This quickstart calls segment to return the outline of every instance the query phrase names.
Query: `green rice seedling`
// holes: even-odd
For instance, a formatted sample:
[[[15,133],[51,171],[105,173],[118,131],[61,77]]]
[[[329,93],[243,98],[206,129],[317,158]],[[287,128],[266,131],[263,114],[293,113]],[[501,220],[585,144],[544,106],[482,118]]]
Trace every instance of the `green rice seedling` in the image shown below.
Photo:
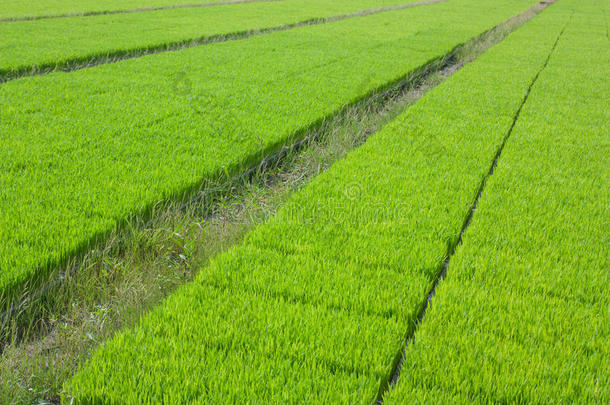
[[[407,349],[397,385],[386,396],[386,403],[608,403],[610,399],[610,228],[609,110],[610,88],[607,78],[610,61],[604,16],[600,9],[606,2],[565,0],[553,5],[553,12],[571,18],[546,66],[535,83],[475,211],[472,222],[454,256],[421,325]],[[524,51],[516,48],[507,57]]]
[[[65,16],[94,15],[99,14],[123,12],[135,12],[141,10],[147,10],[161,8],[196,7],[202,5],[218,3],[227,3],[244,2],[244,0],[134,0],[105,0],[102,2],[90,0],[83,0],[76,2],[69,0],[37,0],[25,2],[18,0],[4,0],[0,5],[0,18],[1,22],[10,22],[13,20],[36,19],[48,18]]]
[[[536,73],[541,69],[567,16],[550,9],[486,54],[430,92],[364,144],[290,197],[276,215],[250,233],[243,243],[216,257],[195,279],[146,316],[135,328],[123,331],[99,349],[66,386],[65,400],[77,403],[229,402],[282,403],[312,402],[373,403],[385,386],[408,334],[447,255],[452,250],[479,186],[505,137]]]
[[[158,201],[183,199],[193,194],[205,180],[239,173],[286,145],[299,140],[329,117],[339,114],[345,107],[404,80],[412,72],[449,53],[457,46],[529,6],[530,1],[503,0],[492,5],[482,0],[463,0],[351,19],[322,26],[307,27],[231,42],[144,57],[69,73],[58,73],[8,82],[0,87],[0,236],[0,289],[5,297],[14,296],[25,282],[36,286],[50,268],[83,251],[133,215],[145,216]]]
[[[287,28],[300,24],[317,23],[333,17],[352,15],[415,2],[415,0],[335,0],[331,2],[324,0],[286,0],[282,1],[260,2],[190,9],[183,8],[136,13],[131,13],[16,22],[0,24],[0,35],[3,39],[0,49],[0,80],[6,79],[58,69],[74,69],[146,54],[177,49],[213,42],[245,37],[257,33]]]

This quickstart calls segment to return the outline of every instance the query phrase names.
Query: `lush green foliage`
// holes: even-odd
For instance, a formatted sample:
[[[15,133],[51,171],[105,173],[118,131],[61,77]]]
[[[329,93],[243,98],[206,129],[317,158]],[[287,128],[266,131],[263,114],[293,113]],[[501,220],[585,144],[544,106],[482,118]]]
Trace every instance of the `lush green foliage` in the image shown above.
[[[96,58],[154,49],[208,37],[226,35],[281,26],[369,9],[408,3],[416,0],[285,0],[260,3],[252,3],[189,9],[177,9],[115,15],[110,15],[16,22],[0,25],[0,38],[4,38],[0,46],[0,74],[13,72],[30,71],[37,68],[48,68],[86,62]]]
[[[77,394],[76,402],[100,401],[129,403],[206,401],[211,403],[254,402],[372,403],[387,377],[432,283],[441,268],[449,246],[454,244],[482,179],[509,128],[532,79],[543,64],[555,37],[543,35],[527,54],[496,63],[488,58],[469,66],[425,96],[422,100],[362,146],[295,194],[270,221],[257,228],[245,242],[215,259],[196,279],[142,319],[138,327],[121,333],[101,348],[67,386],[68,391]],[[508,71],[502,67],[512,61]]]
[[[97,236],[103,235],[125,217],[146,209],[160,200],[175,197],[224,170],[233,174],[295,138],[311,125],[370,92],[403,78],[407,73],[433,59],[449,52],[453,47],[530,5],[531,1],[506,0],[489,4],[484,0],[464,0],[352,19],[322,26],[306,27],[253,38],[139,58],[70,73],[58,73],[4,83],[0,92],[0,205],[0,289],[6,290],[44,271],[40,270],[71,255]]]
[[[105,0],[101,1],[91,0],[30,0],[26,1],[20,0],[3,0],[0,4],[0,19],[29,18],[34,18],[46,16],[51,16],[108,12],[120,10],[131,10],[143,8],[164,7],[170,6],[187,5],[230,1],[232,0]]]
[[[610,194],[610,150],[608,126],[610,122],[608,68],[610,62],[604,17],[599,8],[604,2],[563,0],[545,12],[538,22],[531,23],[510,42],[499,47],[493,54],[523,58],[545,37],[551,35],[574,14],[546,68],[534,85],[496,169],[485,190],[464,239],[449,267],[447,279],[440,284],[431,307],[406,354],[406,360],[397,386],[385,400],[392,403],[610,403]],[[499,63],[496,68],[509,70],[510,64]]]

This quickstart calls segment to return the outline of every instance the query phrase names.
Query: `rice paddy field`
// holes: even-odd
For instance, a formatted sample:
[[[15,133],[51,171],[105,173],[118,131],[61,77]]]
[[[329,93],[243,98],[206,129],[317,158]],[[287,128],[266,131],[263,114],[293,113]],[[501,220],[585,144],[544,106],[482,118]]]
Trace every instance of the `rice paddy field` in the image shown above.
[[[610,403],[610,0],[247,0],[243,1],[129,0],[74,1],[64,0],[2,1],[0,11],[0,403],[128,404],[253,403],[427,404],[432,403]]]

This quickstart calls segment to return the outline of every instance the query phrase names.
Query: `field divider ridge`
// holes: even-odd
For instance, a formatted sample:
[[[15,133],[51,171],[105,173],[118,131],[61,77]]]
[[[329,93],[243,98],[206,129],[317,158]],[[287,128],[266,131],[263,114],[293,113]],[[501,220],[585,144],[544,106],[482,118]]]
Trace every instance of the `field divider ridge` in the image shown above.
[[[241,40],[251,37],[303,27],[333,23],[353,18],[362,17],[387,12],[400,10],[446,2],[451,0],[423,0],[417,2],[379,8],[368,9],[345,14],[341,14],[329,17],[315,18],[293,23],[272,27],[239,31],[231,33],[215,34],[187,39],[166,43],[105,52],[90,56],[73,58],[57,63],[51,62],[11,69],[0,69],[0,84],[26,77],[39,76],[55,72],[62,72],[67,73],[106,64],[115,63],[124,60],[138,58],[150,55],[176,51],[210,44]],[[285,0],[240,0],[230,4],[257,2],[284,1]],[[202,6],[214,5],[214,3],[206,3]]]
[[[379,394],[375,404],[380,405],[384,403],[383,398],[385,394],[397,381],[399,377],[402,364],[404,360],[408,346],[413,343],[415,336],[431,302],[435,295],[436,289],[440,282],[446,278],[448,268],[451,260],[458,246],[462,244],[463,236],[471,223],[479,200],[483,193],[488,180],[492,176],[501,156],[503,150],[510,137],[519,118],[521,112],[529,97],[531,90],[537,81],[540,75],[545,69],[556,48],[559,41],[570,22],[570,19],[565,25],[557,37],[544,63],[534,77],[530,84],[518,109],[515,114],[511,125],[496,153],[491,163],[487,175],[482,179],[472,204],[461,228],[455,243],[448,246],[446,257],[425,299],[417,316],[417,322],[409,331],[405,340],[405,344],[398,356],[390,378],[386,385],[381,387]],[[553,4],[549,2],[541,2],[545,3]]]

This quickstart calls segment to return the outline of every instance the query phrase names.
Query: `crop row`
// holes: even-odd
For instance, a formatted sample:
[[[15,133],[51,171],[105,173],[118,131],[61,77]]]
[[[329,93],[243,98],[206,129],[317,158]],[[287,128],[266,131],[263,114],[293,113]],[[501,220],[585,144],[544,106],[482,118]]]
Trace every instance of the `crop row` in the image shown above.
[[[449,266],[446,280],[441,283],[412,345],[408,348],[397,387],[386,398],[386,403],[610,403],[610,193],[610,148],[608,126],[610,119],[608,69],[610,62],[604,17],[599,8],[604,2],[563,0],[548,10],[545,25],[534,25],[523,32],[521,46],[507,49],[506,57],[517,56],[537,43],[540,37],[573,16],[547,66],[534,85],[493,175],[490,179],[474,215],[473,221]]]
[[[87,63],[98,58],[116,57],[152,49],[161,49],[203,39],[278,27],[370,9],[414,2],[414,0],[309,0],[286,0],[258,3],[251,3],[191,9],[177,9],[115,15],[110,15],[16,22],[8,24],[0,24],[0,38],[4,39],[0,47],[0,74],[12,74],[47,68],[64,67],[80,63]]]
[[[458,235],[478,189],[519,108],[533,78],[544,63],[559,29],[551,23],[535,42],[520,52],[485,57],[456,74],[345,158],[292,196],[273,218],[256,229],[244,241],[203,268],[193,283],[185,286],[140,321],[138,327],[122,332],[100,348],[65,388],[77,397],[75,403],[120,401],[124,403],[253,402],[372,403],[384,385],[431,286]]]
[[[0,237],[0,291],[9,291],[31,277],[43,275],[46,267],[64,259],[115,227],[117,223],[132,214],[144,211],[162,199],[178,198],[220,172],[237,173],[283,145],[292,142],[311,126],[338,111],[344,106],[405,77],[410,72],[533,3],[529,1],[502,0],[491,4],[484,0],[463,0],[351,19],[322,26],[306,27],[252,38],[134,59],[70,73],[58,73],[12,81],[2,85],[0,96]]]
[[[33,0],[25,2],[21,0],[3,0],[0,4],[0,20],[22,19],[26,18],[33,19],[56,16],[83,15],[122,11],[129,11],[143,9],[184,6],[211,3],[221,3],[234,1],[236,0],[105,0],[102,2],[94,0],[80,0],[76,2],[73,0]]]

